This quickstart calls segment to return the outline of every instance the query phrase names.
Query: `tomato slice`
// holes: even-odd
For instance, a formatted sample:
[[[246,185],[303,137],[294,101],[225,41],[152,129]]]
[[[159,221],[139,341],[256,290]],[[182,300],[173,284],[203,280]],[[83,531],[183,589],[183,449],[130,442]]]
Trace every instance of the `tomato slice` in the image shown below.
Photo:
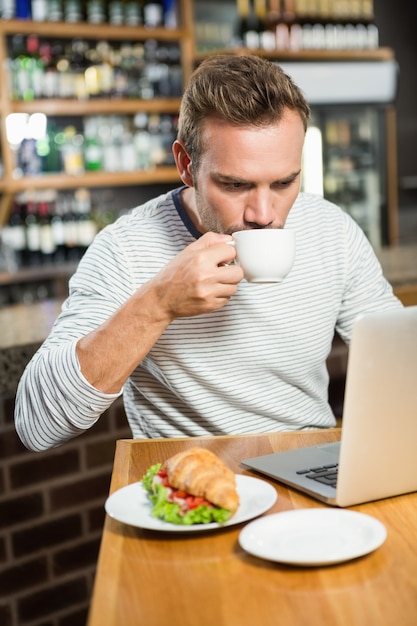
[[[201,505],[205,505],[210,506],[210,503],[207,501],[202,497],[195,496],[189,495],[186,499],[187,508],[190,510],[194,509]]]
[[[168,498],[169,501],[173,501],[175,499],[184,499],[186,510],[191,510],[196,508],[201,505],[212,506],[205,498],[198,496],[193,496],[182,490],[177,490],[172,487],[169,483],[166,469],[160,468],[156,474],[161,478],[161,484],[165,487],[171,488]]]

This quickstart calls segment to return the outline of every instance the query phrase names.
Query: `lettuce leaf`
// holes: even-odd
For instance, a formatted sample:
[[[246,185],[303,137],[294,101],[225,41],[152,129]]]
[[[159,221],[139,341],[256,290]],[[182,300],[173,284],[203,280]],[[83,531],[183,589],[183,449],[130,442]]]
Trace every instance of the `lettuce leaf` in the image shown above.
[[[152,484],[152,480],[160,468],[162,464],[157,464],[150,467],[142,479],[142,483],[149,494],[150,499],[154,505],[151,514],[154,517],[171,523],[183,525],[204,524],[215,522],[221,524],[226,522],[231,516],[231,512],[226,509],[214,506],[201,505],[182,514],[180,505],[173,502],[167,502],[167,488],[158,483]]]
[[[152,493],[153,490],[152,485],[152,481],[154,477],[157,473],[161,467],[162,463],[158,463],[158,464],[153,465],[149,468],[148,469],[146,473],[143,477],[142,479],[142,483],[145,488],[148,492]]]

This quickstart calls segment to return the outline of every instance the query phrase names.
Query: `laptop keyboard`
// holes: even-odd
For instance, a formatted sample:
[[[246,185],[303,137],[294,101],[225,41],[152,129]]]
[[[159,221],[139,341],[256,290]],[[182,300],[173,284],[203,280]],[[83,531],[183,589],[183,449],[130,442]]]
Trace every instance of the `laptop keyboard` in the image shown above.
[[[329,486],[336,488],[338,466],[337,462],[332,464],[311,468],[307,468],[302,470],[298,470],[296,473],[300,475],[305,475],[305,477],[316,481]]]

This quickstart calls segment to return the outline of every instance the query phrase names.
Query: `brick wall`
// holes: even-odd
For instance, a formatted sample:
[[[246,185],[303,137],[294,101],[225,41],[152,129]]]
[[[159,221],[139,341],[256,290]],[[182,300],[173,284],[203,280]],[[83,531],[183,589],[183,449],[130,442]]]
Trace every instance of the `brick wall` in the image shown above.
[[[85,626],[94,578],[104,519],[104,502],[108,494],[116,439],[130,437],[131,433],[127,424],[121,398],[116,402],[90,431],[54,450],[38,453],[27,451],[16,435],[13,421],[14,395],[0,395],[0,626]]]

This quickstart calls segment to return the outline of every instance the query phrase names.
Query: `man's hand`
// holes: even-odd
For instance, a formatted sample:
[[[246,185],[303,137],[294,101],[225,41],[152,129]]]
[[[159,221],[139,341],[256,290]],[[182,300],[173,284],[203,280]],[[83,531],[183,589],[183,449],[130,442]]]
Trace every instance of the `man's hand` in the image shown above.
[[[227,243],[232,238],[228,235],[207,233],[198,240],[192,243],[163,268],[150,282],[150,287],[155,290],[160,305],[172,322],[175,318],[193,316],[210,312],[223,307],[236,292],[238,284],[243,279],[243,271],[239,265],[228,265],[235,257],[235,248]]]

